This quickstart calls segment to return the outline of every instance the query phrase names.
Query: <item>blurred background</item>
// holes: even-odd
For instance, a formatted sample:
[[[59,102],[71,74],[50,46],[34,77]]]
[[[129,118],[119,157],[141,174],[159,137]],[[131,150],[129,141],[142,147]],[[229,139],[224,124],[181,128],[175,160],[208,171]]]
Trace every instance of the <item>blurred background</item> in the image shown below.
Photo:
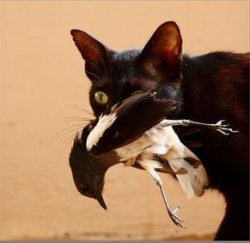
[[[83,197],[76,191],[68,163],[69,153],[76,131],[81,129],[83,123],[79,119],[90,117],[82,108],[91,112],[88,102],[88,92],[90,84],[84,73],[84,64],[70,36],[70,30],[76,28],[84,30],[108,46],[116,50],[142,48],[157,27],[166,20],[175,20],[180,27],[184,43],[184,53],[196,55],[219,50],[242,52],[249,52],[249,1],[214,1],[0,1],[1,20],[0,33],[1,48],[0,53],[0,172],[0,197],[1,201],[0,214],[0,240],[21,239],[211,239],[219,225],[224,213],[225,206],[223,197],[216,191],[207,191],[203,197],[198,199],[187,199],[176,182],[169,176],[163,175],[165,189],[173,206],[180,205],[182,209],[180,213],[187,225],[187,229],[177,228],[169,219],[159,192],[150,176],[144,172],[118,165],[110,169],[107,175],[104,196],[109,209],[106,213],[94,200]]]

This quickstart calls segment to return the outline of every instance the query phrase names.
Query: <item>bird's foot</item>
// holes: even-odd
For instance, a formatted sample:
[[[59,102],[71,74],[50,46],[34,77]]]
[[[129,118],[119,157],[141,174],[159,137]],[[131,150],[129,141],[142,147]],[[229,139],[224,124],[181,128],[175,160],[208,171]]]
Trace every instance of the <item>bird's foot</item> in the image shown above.
[[[124,164],[126,166],[133,166],[136,160],[134,159],[136,158],[130,158],[132,159],[128,159]]]
[[[172,209],[168,208],[168,213],[171,219],[174,223],[176,225],[179,227],[184,228],[186,228],[184,224],[184,222],[181,218],[177,216],[177,212],[181,209],[180,208],[178,205],[176,208]]]
[[[215,125],[216,130],[224,135],[226,135],[226,136],[232,133],[239,133],[239,131],[238,130],[234,130],[228,126],[230,125],[228,124],[224,124],[225,122],[225,120],[222,120],[218,121]]]

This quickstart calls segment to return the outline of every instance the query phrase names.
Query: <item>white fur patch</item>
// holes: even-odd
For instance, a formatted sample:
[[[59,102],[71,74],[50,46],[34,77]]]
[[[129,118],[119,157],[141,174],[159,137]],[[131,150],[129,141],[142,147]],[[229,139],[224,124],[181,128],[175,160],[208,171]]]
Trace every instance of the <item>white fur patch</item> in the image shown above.
[[[86,147],[89,152],[98,142],[103,135],[103,134],[106,130],[107,129],[112,126],[112,125],[115,121],[117,117],[116,118],[116,113],[112,113],[108,115],[101,115],[97,123],[93,129],[91,131],[88,136],[86,143]]]

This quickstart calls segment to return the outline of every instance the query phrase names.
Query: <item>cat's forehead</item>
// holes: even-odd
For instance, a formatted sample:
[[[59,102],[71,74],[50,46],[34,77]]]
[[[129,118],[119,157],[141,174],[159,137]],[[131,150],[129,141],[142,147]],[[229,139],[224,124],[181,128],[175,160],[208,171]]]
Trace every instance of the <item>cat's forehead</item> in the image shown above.
[[[114,53],[114,59],[118,62],[128,62],[132,61],[140,54],[141,50],[137,49],[133,49],[135,50],[128,50],[120,52],[118,52]]]
[[[136,59],[138,56],[140,52],[139,50],[130,50],[128,51],[118,52],[114,54],[113,59],[112,67],[114,72],[118,74],[121,73],[127,72],[131,72],[133,70],[135,63]]]
[[[137,64],[136,65],[139,55],[140,57],[141,52],[142,51],[138,49],[136,50],[130,50],[118,53],[115,54],[114,58],[114,62],[112,76],[115,79],[115,83],[121,86],[122,85],[129,85],[129,86],[141,89],[152,90],[156,87],[156,82],[152,79],[150,75],[149,75],[141,69],[138,69]]]

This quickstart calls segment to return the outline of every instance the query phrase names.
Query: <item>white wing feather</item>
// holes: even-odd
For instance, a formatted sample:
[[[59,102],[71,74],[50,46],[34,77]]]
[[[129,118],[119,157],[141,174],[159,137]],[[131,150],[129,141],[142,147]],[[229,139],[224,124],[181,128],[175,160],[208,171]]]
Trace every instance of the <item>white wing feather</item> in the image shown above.
[[[196,169],[192,167],[192,165],[188,163],[185,159],[176,159],[174,160],[170,160],[168,161],[170,166],[173,170],[174,171],[179,182],[183,190],[186,194],[188,198],[190,198],[194,196],[200,196],[203,194],[204,190],[204,184],[200,182],[200,177],[204,176],[199,174]]]
[[[170,128],[167,132],[167,147],[169,147],[169,151],[164,155],[162,157],[167,160],[170,166],[175,173],[178,180],[182,188],[189,198],[195,196],[201,196],[204,192],[204,187],[208,185],[208,179],[205,168],[203,166],[199,158],[190,150],[185,146],[181,142],[177,135],[171,127],[167,127]]]

